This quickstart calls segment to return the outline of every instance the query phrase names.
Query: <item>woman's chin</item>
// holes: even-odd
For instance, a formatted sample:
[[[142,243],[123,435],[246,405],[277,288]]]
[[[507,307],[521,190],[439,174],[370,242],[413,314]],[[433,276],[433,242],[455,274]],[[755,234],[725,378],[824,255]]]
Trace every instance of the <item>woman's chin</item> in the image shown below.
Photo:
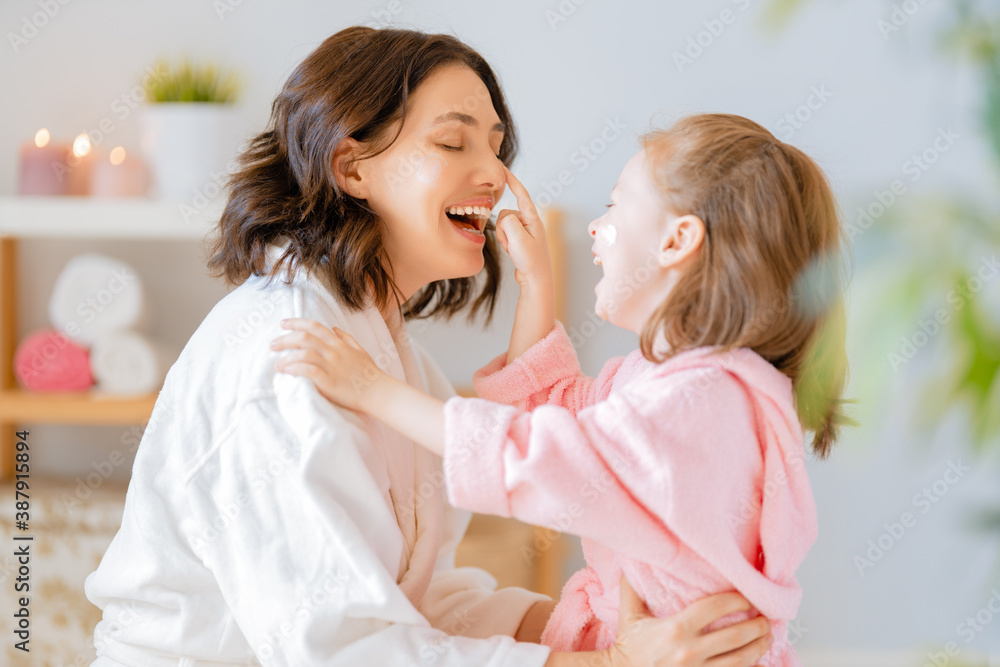
[[[485,263],[482,253],[466,259],[456,265],[449,278],[454,279],[474,277],[482,271]]]

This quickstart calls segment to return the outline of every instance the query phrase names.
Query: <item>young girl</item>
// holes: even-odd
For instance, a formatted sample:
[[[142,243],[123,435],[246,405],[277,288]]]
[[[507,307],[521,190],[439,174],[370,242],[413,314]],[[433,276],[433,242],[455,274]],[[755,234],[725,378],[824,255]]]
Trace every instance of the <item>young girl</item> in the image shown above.
[[[482,399],[450,398],[445,404],[385,375],[347,333],[302,320],[289,320],[285,327],[298,330],[274,340],[274,349],[295,349],[280,360],[278,370],[311,378],[327,399],[377,418],[443,456],[448,498],[458,506],[555,528],[581,536],[587,566],[568,581],[541,640],[556,650],[592,650],[610,646],[615,640],[620,577],[625,576],[656,616],[670,616],[705,595],[735,588],[772,622],[774,643],[760,664],[799,665],[788,631],[802,595],[794,573],[817,535],[816,514],[805,466],[803,428],[813,431],[812,451],[825,458],[836,438],[846,369],[838,255],[842,237],[833,196],[824,175],[811,159],[747,119],[725,115],[698,115],[642,137],[643,149],[628,162],[612,192],[607,213],[589,225],[595,261],[605,273],[596,287],[596,312],[605,320],[640,335],[640,350],[608,362],[596,379],[581,375],[573,346],[552,313],[552,279],[542,225],[524,187],[507,171],[507,181],[518,200],[519,212],[500,212],[499,238],[513,259],[521,291],[509,350],[475,374],[475,388]],[[750,615],[734,614],[714,624],[717,628]]]

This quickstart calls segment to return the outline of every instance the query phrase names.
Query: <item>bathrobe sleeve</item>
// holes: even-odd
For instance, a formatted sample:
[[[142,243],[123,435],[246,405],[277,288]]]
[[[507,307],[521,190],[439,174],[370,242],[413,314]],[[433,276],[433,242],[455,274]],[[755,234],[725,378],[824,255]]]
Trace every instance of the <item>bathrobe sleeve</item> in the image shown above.
[[[473,375],[473,387],[480,398],[517,407],[529,411],[540,405],[558,405],[574,413],[609,396],[613,379],[626,357],[616,357],[607,362],[596,379],[582,374],[575,349],[562,323],[557,320],[552,331],[510,363],[506,365],[506,352],[497,356]]]
[[[452,398],[445,405],[444,469],[450,502],[473,511],[508,516],[594,540],[620,552],[650,562],[665,563],[677,552],[679,539],[686,542],[688,528],[703,526],[712,539],[734,542],[724,512],[739,512],[739,499],[754,499],[753,482],[760,469],[760,454],[746,397],[740,386],[725,373],[706,374],[697,369],[662,377],[650,377],[635,381],[600,402],[575,414],[562,407],[543,405],[531,412],[478,399]]]
[[[544,664],[550,650],[543,646],[515,642],[511,637],[471,638],[452,635],[432,627],[397,584],[402,542],[391,505],[386,502],[387,481],[375,477],[377,453],[359,416],[337,409],[320,396],[309,380],[288,375],[277,375],[272,389],[243,401],[231,426],[199,461],[193,462],[184,487],[190,514],[180,525],[194,552],[213,575],[240,631],[263,664],[300,667],[415,664],[515,666]],[[451,625],[455,635],[465,629],[460,618]],[[170,604],[168,591],[163,604]]]
[[[506,587],[496,591],[496,580],[487,572],[477,567],[454,567],[455,548],[462,537],[471,517],[471,513],[446,505],[445,514],[446,523],[441,555],[429,586],[421,602],[420,610],[433,627],[468,637],[490,637],[496,635],[514,636],[529,608],[537,602],[549,600],[549,597],[518,587]]]

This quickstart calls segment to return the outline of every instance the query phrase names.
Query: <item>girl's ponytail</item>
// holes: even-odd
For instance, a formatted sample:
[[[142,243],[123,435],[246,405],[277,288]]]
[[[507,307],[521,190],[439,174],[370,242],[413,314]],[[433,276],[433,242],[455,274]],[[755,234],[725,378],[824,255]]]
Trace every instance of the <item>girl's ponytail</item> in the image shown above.
[[[793,380],[799,417],[804,428],[813,431],[812,449],[818,458],[826,458],[838,437],[841,426],[855,423],[843,412],[845,401],[841,398],[847,375],[847,364],[844,342],[846,331],[843,299],[840,299],[828,312],[826,316],[819,324],[807,349],[802,369]]]
[[[835,199],[827,179],[816,163],[800,150],[788,144],[780,143],[781,152],[791,168],[798,196],[798,204],[792,210],[799,210],[807,232],[807,238],[813,254],[811,260],[799,275],[792,293],[792,300],[801,317],[813,321],[814,328],[800,352],[801,362],[792,377],[800,419],[804,428],[814,432],[812,449],[819,458],[826,458],[838,437],[841,426],[855,423],[845,415],[843,395],[848,369],[846,350],[846,316],[843,292],[847,278],[843,254],[845,242]]]

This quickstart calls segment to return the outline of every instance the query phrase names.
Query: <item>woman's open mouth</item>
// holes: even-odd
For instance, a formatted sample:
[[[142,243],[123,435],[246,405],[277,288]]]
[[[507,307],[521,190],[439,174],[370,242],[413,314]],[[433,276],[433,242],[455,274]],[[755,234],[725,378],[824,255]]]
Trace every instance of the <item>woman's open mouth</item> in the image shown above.
[[[482,236],[484,232],[485,227],[490,215],[491,209],[484,206],[453,206],[446,209],[446,215],[456,227],[468,233]]]

